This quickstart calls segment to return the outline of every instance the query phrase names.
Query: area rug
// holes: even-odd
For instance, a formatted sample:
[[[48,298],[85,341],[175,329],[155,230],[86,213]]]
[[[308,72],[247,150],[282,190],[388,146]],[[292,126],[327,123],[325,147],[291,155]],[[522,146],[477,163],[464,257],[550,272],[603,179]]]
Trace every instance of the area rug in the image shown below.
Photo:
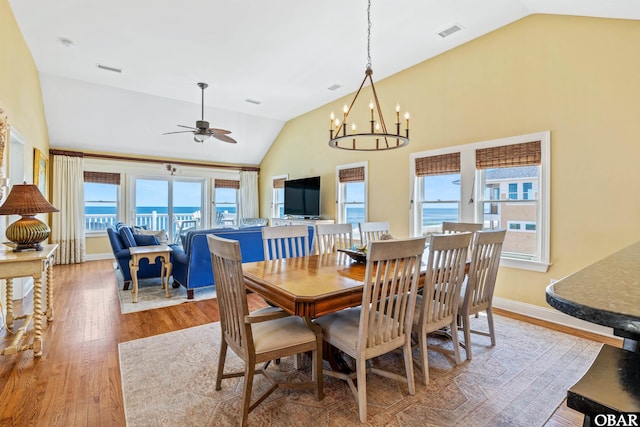
[[[416,369],[416,395],[410,396],[404,384],[372,374],[367,379],[368,426],[543,426],[566,396],[566,390],[584,374],[599,351],[600,344],[501,316],[495,316],[497,345],[491,348],[488,337],[475,336],[472,361],[456,366],[451,357],[438,352],[429,352],[430,383],[427,387],[421,384],[420,371]],[[119,344],[120,362],[126,421],[128,426],[239,426],[242,378],[223,379],[222,390],[215,392],[215,378],[220,338],[219,322]],[[357,406],[346,382],[324,376],[325,399],[317,402],[311,392],[278,389],[249,415],[249,426],[334,426],[359,425]],[[268,368],[282,378],[309,380],[310,371],[294,369],[292,360],[283,359],[281,364]],[[375,360],[373,364],[400,371],[404,371],[401,352],[394,352]],[[240,369],[243,363],[229,350],[226,369]],[[266,381],[258,375],[254,382],[254,393],[266,386]],[[473,319],[474,328],[486,330],[486,318]],[[444,338],[430,337],[430,344],[450,345]]]
[[[123,276],[118,268],[116,272],[119,300],[122,314],[154,309],[176,305],[181,303],[216,298],[216,292],[215,287],[208,287],[194,290],[194,299],[187,299],[187,290],[182,286],[174,289],[170,278],[169,289],[170,298],[166,297],[165,290],[161,288],[161,282],[159,278],[140,279],[138,289],[138,302],[133,304],[133,294],[132,292],[133,284],[130,285],[128,290],[123,290]]]

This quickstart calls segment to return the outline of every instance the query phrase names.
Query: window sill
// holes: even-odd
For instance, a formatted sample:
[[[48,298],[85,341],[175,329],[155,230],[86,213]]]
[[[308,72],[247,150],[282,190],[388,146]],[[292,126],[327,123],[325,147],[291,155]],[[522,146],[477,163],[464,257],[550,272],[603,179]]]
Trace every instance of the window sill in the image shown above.
[[[526,260],[521,260],[510,258],[501,258],[500,263],[500,267],[505,267],[514,268],[544,273],[547,272],[551,264],[543,262]]]

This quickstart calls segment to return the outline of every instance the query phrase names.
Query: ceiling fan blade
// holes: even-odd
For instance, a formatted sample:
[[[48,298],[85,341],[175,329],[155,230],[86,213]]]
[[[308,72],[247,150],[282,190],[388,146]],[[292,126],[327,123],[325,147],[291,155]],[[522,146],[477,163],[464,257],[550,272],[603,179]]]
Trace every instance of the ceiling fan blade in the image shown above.
[[[197,130],[197,128],[189,126],[182,125],[178,125],[176,126],[190,129]]]
[[[213,128],[210,128],[209,131],[210,133],[217,134],[229,134],[232,132],[224,129]]]
[[[162,135],[174,134],[183,133],[193,133],[193,131],[189,130],[187,131],[179,131],[163,133]]]
[[[238,142],[234,139],[226,135],[222,134],[213,134],[212,136],[217,139],[228,143],[236,143]]]

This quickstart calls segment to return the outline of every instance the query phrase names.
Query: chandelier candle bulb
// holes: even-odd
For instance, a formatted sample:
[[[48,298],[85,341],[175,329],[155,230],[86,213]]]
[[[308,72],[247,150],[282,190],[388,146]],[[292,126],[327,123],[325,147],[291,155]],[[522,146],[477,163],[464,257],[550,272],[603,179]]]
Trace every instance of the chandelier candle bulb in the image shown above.
[[[405,116],[405,127],[408,132],[409,126],[409,120],[410,116],[408,112],[406,112],[404,118]]]

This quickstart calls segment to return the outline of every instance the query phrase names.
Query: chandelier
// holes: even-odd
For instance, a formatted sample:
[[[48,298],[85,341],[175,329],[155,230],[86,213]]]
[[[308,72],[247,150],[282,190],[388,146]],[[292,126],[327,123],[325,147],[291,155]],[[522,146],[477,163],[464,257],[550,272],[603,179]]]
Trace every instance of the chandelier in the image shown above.
[[[371,66],[370,44],[371,40],[371,19],[370,15],[371,5],[371,0],[369,0],[367,11],[368,26],[367,31],[367,64],[364,78],[350,105],[345,105],[343,111],[343,118],[341,122],[332,111],[330,118],[330,135],[329,146],[333,148],[356,151],[380,151],[403,147],[409,144],[409,112],[404,114],[405,124],[404,135],[401,130],[400,111],[400,106],[396,105],[395,125],[391,132],[387,129],[382,112],[372,77],[373,72]],[[373,98],[369,103],[370,116],[368,132],[358,132],[357,126],[355,122],[348,126],[348,117],[352,110],[361,91],[368,79],[370,83]],[[350,127],[350,134],[347,128]]]

